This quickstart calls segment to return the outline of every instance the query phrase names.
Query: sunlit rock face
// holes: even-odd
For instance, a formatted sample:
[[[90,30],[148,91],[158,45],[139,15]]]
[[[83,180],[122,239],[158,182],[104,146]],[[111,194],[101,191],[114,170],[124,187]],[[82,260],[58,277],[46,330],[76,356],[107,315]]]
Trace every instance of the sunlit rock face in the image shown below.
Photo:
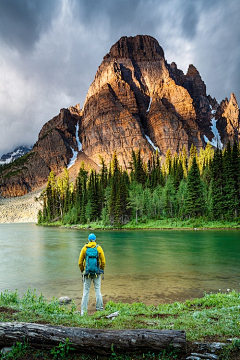
[[[238,104],[234,93],[231,93],[230,100],[226,99],[221,102],[217,110],[216,118],[218,119],[217,126],[221,137],[221,141],[225,147],[229,140],[232,144],[235,140],[240,142],[240,114]]]
[[[119,159],[121,164],[127,168],[132,150],[140,149],[144,160],[148,159],[151,153],[157,148],[164,157],[169,147],[173,153],[180,151],[184,145],[188,151],[192,143],[199,149],[204,146],[203,130],[208,133],[209,140],[213,137],[210,127],[211,113],[210,103],[206,95],[206,87],[195,67],[191,64],[186,75],[178,69],[175,63],[168,65],[165,59],[163,50],[156,40],[149,36],[138,36],[134,37],[122,37],[110,50],[103,60],[90,87],[84,104],[82,118],[83,130],[82,135],[83,151],[97,162],[98,153],[109,162],[113,150],[117,149]],[[150,143],[147,139],[151,139]]]
[[[5,197],[21,196],[45,184],[50,171],[54,171],[56,175],[60,173],[69,162],[72,155],[72,150],[77,148],[76,139],[76,125],[80,118],[77,114],[72,114],[70,110],[66,109],[62,109],[59,114],[45,124],[39,133],[38,140],[33,147],[34,148],[23,157],[18,159],[16,163],[14,162],[3,169],[1,173],[0,184],[0,194]]]
[[[151,155],[158,149],[163,159],[170,148],[172,154],[182,150],[184,146],[188,152],[193,143],[199,151],[209,140],[214,145],[218,142],[224,147],[228,141],[239,140],[239,110],[236,98],[232,93],[230,100],[225,99],[219,106],[216,100],[206,93],[206,86],[195,66],[190,64],[186,75],[182,70],[178,69],[176,63],[168,64],[164,56],[164,52],[157,40],[150,36],[140,35],[133,37],[122,37],[110,50],[104,57],[90,86],[82,110],[79,105],[73,106],[68,109],[62,109],[59,114],[45,124],[39,134],[38,140],[25,159],[21,162],[1,171],[0,186],[0,193],[4,196],[19,196],[35,189],[45,184],[50,171],[59,174],[68,166],[73,177],[77,174],[82,159],[88,167],[98,170],[101,157],[109,164],[115,149],[122,168],[128,168],[131,160],[132,150],[140,150],[143,160],[147,161]]]

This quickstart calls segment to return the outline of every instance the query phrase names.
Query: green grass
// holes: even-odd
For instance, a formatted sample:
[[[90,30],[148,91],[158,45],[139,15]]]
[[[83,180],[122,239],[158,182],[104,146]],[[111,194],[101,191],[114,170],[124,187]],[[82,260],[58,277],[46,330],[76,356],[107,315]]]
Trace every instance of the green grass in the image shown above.
[[[7,321],[45,323],[55,325],[71,326],[104,329],[104,328],[111,329],[165,329],[186,330],[187,342],[200,341],[211,341],[211,340],[224,342],[229,338],[239,337],[240,329],[240,293],[233,291],[226,293],[207,294],[203,297],[192,300],[188,300],[182,303],[178,302],[167,304],[160,304],[157,306],[148,306],[143,303],[132,303],[134,304],[108,302],[105,306],[105,310],[101,312],[97,312],[90,316],[80,316],[76,309],[76,305],[74,301],[69,305],[59,305],[58,300],[54,298],[50,300],[45,299],[43,295],[38,296],[36,291],[28,290],[21,298],[17,292],[12,292],[6,291],[0,294],[0,322],[9,322]],[[67,358],[66,351],[70,350],[71,342],[67,344],[61,344],[52,350],[51,354],[42,351],[42,355],[35,351],[33,358],[28,356],[30,349],[23,344],[18,344],[18,350],[22,357],[17,357],[15,353],[14,358],[29,359],[62,358],[61,355],[65,354],[63,358]],[[109,359],[129,360],[132,359],[160,359],[164,360],[177,359],[176,354],[171,354],[167,353],[160,355],[151,354],[138,356],[117,355],[113,352]],[[222,359],[231,359],[232,351],[240,348],[240,341],[237,342],[224,349],[224,354],[228,353],[230,357],[222,357]],[[119,316],[112,320],[106,318],[106,315],[119,310]],[[77,359],[94,359],[88,355],[82,356],[78,355]],[[1,356],[0,359],[9,359],[12,357]]]
[[[73,326],[93,328],[102,328],[123,329],[134,328],[167,329],[176,329],[185,330],[187,334],[187,339],[191,341],[200,340],[210,336],[218,336],[223,340],[229,337],[239,336],[240,328],[240,294],[234,291],[227,293],[207,294],[202,298],[193,300],[193,301],[188,300],[182,303],[178,302],[167,304],[160,304],[157,306],[148,306],[142,303],[115,303],[111,301],[106,304],[104,312],[97,312],[91,316],[80,316],[76,309],[76,305],[73,300],[70,306],[59,305],[58,300],[54,298],[49,301],[42,295],[38,296],[35,291],[28,290],[21,298],[17,292],[10,292],[6,291],[0,294],[0,321],[44,322],[49,324],[58,325]],[[119,311],[119,316],[114,320],[108,320],[105,316],[115,311]]]
[[[200,218],[198,219],[193,219],[183,220],[175,219],[153,220],[149,220],[145,222],[139,222],[137,225],[134,220],[130,222],[123,227],[126,228],[140,228],[145,229],[143,228],[176,229],[213,229],[220,228],[218,229],[229,228],[240,228],[240,220],[232,221],[223,220],[219,221],[211,221]]]
[[[203,219],[199,218],[200,219],[192,219],[184,220],[174,219],[152,220],[139,220],[138,225],[134,220],[120,227],[122,229],[240,229],[240,220],[230,221],[225,220],[213,221]],[[65,228],[88,229],[114,229],[118,227],[111,225],[105,225],[102,221],[92,222],[88,224],[79,224],[71,225],[69,224],[63,225],[61,221],[58,221],[54,223],[46,223],[40,225],[49,226],[60,226]]]

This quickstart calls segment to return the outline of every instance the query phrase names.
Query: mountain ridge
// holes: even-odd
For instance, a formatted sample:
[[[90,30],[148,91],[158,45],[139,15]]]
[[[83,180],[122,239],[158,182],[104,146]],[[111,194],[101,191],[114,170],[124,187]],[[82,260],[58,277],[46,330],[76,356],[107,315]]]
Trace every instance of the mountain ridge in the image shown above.
[[[188,152],[192,144],[199,150],[206,145],[207,140],[212,141],[218,137],[220,145],[225,147],[228,141],[240,140],[239,121],[239,110],[235,94],[218,104],[216,100],[206,93],[206,86],[199,72],[194,65],[190,64],[186,75],[182,70],[178,69],[176,63],[168,64],[164,56],[164,52],[156,39],[147,35],[138,35],[134,37],[121,37],[104,57],[89,88],[82,110],[78,104],[67,109],[61,109],[59,114],[44,124],[40,132],[36,143],[22,164],[15,164],[2,170],[0,180],[0,193],[7,197],[22,195],[43,185],[46,181],[50,170],[59,175],[64,168],[69,166],[75,174],[80,166],[76,159],[83,157],[87,167],[93,166],[98,170],[101,156],[108,165],[115,149],[117,151],[119,162],[124,168],[128,168],[131,157],[132,150],[140,150],[143,160],[147,161],[153,152],[158,149],[161,156],[165,156],[168,149],[173,153],[180,152],[184,146]]]
[[[2,155],[0,159],[0,165],[3,165],[8,164],[22,156],[28,153],[32,148],[32,146],[30,146],[30,147],[21,145],[16,147],[15,147],[13,151],[9,151],[9,152]]]

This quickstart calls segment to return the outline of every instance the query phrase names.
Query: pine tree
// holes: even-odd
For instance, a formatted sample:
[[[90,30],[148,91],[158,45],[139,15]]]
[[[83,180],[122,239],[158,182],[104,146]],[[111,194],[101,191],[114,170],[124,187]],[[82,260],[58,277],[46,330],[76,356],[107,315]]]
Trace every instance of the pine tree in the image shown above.
[[[210,212],[211,216],[214,220],[223,218],[224,211],[224,207],[223,205],[224,201],[223,188],[223,168],[222,151],[218,149],[214,152],[214,156],[210,166],[211,178],[209,193]]]
[[[65,201],[64,196],[63,187],[63,183],[62,179],[58,178],[57,181],[57,193],[58,207],[61,220],[63,218],[64,206],[64,199]]]
[[[56,184],[56,180],[55,175],[53,171],[51,171],[49,175],[47,184],[46,189],[46,215],[47,221],[51,221],[58,215],[57,208],[57,197]]]
[[[164,183],[164,181],[161,166],[161,164],[158,153],[157,151],[156,154],[152,155],[152,157],[150,161],[149,159],[148,166],[148,179],[146,185],[146,186],[152,188],[150,189],[155,189],[159,184],[163,185]]]
[[[154,216],[154,210],[152,202],[152,190],[149,188],[145,188],[144,191],[144,205],[143,214],[146,219],[152,219]]]
[[[171,176],[170,175],[167,179],[166,183],[163,190],[164,206],[166,217],[171,217],[171,218],[175,215],[176,205],[176,190],[174,186],[173,180]]]
[[[173,182],[176,189],[178,189],[179,186],[182,179],[183,179],[184,175],[183,169],[182,162],[179,157],[178,157],[176,153],[174,156],[173,163],[173,171],[172,169]]]
[[[232,159],[233,175],[235,191],[236,201],[236,206],[235,217],[238,217],[240,214],[240,148],[239,144],[235,141],[233,145],[232,152]]]
[[[50,221],[49,216],[48,218],[47,207],[47,201],[46,190],[43,190],[42,194],[43,196],[43,208],[42,215],[43,213],[42,218],[43,222],[46,223]]]
[[[99,195],[99,200],[101,212],[101,214],[103,210],[106,205],[106,201],[105,194],[109,179],[108,178],[108,169],[102,157],[100,157],[101,163],[101,170],[99,176],[99,192],[98,197]],[[107,215],[108,214],[104,215],[105,222],[106,224]],[[105,210],[106,213],[107,211],[107,207]]]
[[[186,214],[190,217],[196,217],[204,214],[205,206],[205,201],[203,195],[203,187],[198,166],[197,164],[196,157],[194,156],[190,170],[188,174],[187,183],[187,189],[186,210]]]
[[[136,181],[144,186],[146,182],[146,178],[147,178],[143,163],[141,157],[140,150],[139,150],[135,153],[136,152],[132,151],[132,156],[131,169],[132,169],[131,173],[131,177],[132,181]]]
[[[152,209],[153,219],[160,219],[164,214],[164,205],[165,207],[164,198],[164,187],[160,185],[158,185],[154,190],[152,194],[152,202],[151,200],[152,205]]]
[[[176,196],[178,207],[178,215],[181,219],[182,218],[185,216],[186,210],[187,189],[187,183],[185,179],[186,178],[183,178],[179,185],[179,187]]]
[[[184,147],[180,155],[175,154],[173,159],[169,150],[165,162],[162,166],[157,152],[150,158],[147,165],[141,160],[140,151],[132,152],[132,159],[130,177],[127,172],[122,170],[119,164],[115,150],[110,166],[106,166],[103,159],[101,159],[102,166],[98,175],[94,170],[90,172],[89,177],[82,162],[75,184],[70,183],[67,168],[62,178],[56,179],[54,172],[50,172],[46,189],[42,192],[41,199],[43,206],[42,210],[38,215],[38,223],[50,222],[60,217],[64,223],[82,223],[102,219],[104,224],[112,223],[116,226],[120,226],[127,221],[132,213],[138,223],[140,217],[144,219],[159,219],[163,217],[187,216],[192,217],[210,214],[212,219],[230,219],[238,217],[240,213],[240,160],[239,145],[235,142],[231,148],[230,142],[224,151],[217,149],[214,153],[210,143],[197,155],[196,148],[192,145],[190,150],[189,165]],[[187,181],[184,179],[188,169]]]
[[[112,173],[110,185],[111,185],[111,190],[109,202],[109,210],[110,218],[111,222],[115,225],[118,225],[120,221],[121,213],[121,204],[120,185],[120,181],[121,175],[119,163],[117,157],[116,151],[114,151],[114,152],[111,164]]]
[[[129,179],[128,175],[126,171],[123,171],[121,174],[119,185],[118,195],[120,202],[120,214],[118,215],[120,220],[120,223],[124,224],[125,219],[128,215],[128,209],[127,211],[128,205],[128,195],[129,197],[128,191],[129,183]]]
[[[224,202],[225,217],[231,219],[237,216],[238,208],[239,204],[238,203],[237,189],[235,188],[234,173],[233,159],[232,154],[232,150],[230,142],[229,142],[224,152],[223,157],[223,172],[224,186],[223,185]]]
[[[84,167],[84,163],[82,161],[81,165],[75,184],[75,206],[77,210],[77,218],[79,222],[83,224],[86,223],[86,215],[87,195],[87,187],[88,173],[85,169]]]
[[[135,181],[131,183],[131,184],[129,192],[129,209],[130,207],[135,215],[135,220],[137,225],[138,221],[139,215],[141,216],[143,212],[144,204],[144,193],[143,189],[142,184],[138,183]]]
[[[43,213],[40,209],[38,212],[37,218],[38,220],[38,224],[42,224],[44,222],[43,219]]]
[[[187,179],[188,168],[187,153],[185,145],[184,145],[180,156],[180,160],[182,164],[183,172],[183,176],[184,174],[185,179]]]
[[[203,148],[201,148],[199,152],[199,154],[197,160],[198,165],[200,173],[200,175],[202,174],[204,166],[205,166],[205,153]]]
[[[92,170],[90,173],[87,189],[87,199],[88,209],[92,208],[90,213],[89,211],[89,219],[90,221],[94,220],[96,221],[99,217],[100,219],[101,209],[101,200],[99,197],[99,192],[100,188],[99,184],[99,180],[95,170]]]
[[[66,167],[65,169],[64,167],[64,172],[62,180],[62,192],[63,192],[62,196],[64,200],[63,207],[63,211],[65,215],[70,209],[71,207],[71,197],[69,185],[69,172]]]
[[[196,147],[192,144],[191,143],[190,154],[188,164],[188,171],[190,171],[193,161],[194,157],[197,161],[197,151]]]
[[[100,184],[102,189],[106,189],[106,188],[108,184],[108,170],[103,158],[101,157],[100,156],[101,163],[100,180]]]
[[[167,175],[171,174],[172,168],[172,158],[170,149],[168,149],[166,155],[165,163],[165,167],[166,175]]]
[[[204,152],[205,166],[208,166],[209,167],[212,160],[214,156],[214,150],[212,145],[208,142],[205,148]]]

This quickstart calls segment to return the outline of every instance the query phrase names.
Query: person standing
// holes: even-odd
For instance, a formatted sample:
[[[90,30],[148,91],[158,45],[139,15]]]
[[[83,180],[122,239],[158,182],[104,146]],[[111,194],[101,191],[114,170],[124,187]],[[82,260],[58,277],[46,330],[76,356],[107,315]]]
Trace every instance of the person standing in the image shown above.
[[[103,303],[101,291],[101,276],[104,272],[105,264],[105,257],[104,252],[101,246],[96,243],[96,235],[91,233],[88,237],[88,241],[81,250],[78,263],[81,272],[83,276],[83,295],[81,305],[81,315],[87,314],[89,297],[89,293],[92,280],[93,281],[95,290],[96,302],[96,310],[103,310]]]

